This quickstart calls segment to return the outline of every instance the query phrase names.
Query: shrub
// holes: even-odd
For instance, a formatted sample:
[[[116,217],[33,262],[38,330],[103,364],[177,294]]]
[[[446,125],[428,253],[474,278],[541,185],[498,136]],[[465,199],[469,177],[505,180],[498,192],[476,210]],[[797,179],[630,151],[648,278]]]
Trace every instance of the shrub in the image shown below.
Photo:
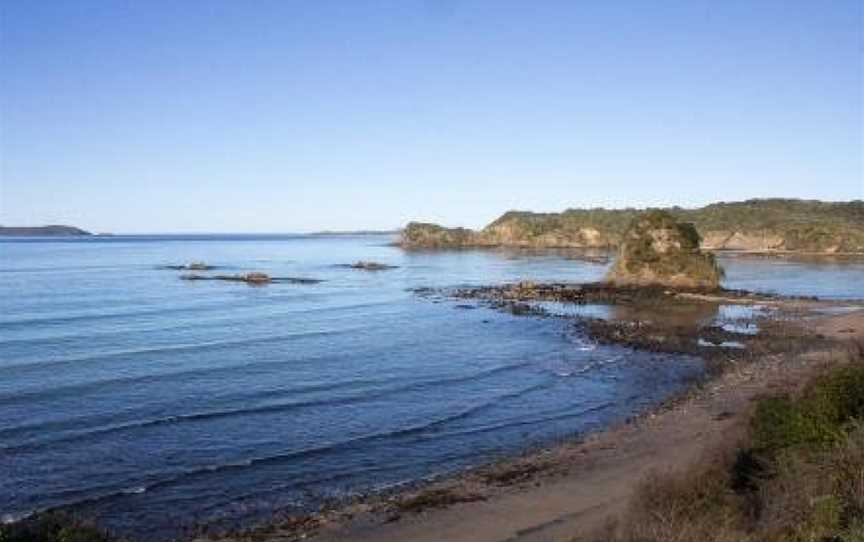
[[[686,542],[690,541],[719,542],[739,540],[728,533],[737,533],[741,517],[741,499],[730,488],[728,470],[722,462],[707,469],[697,469],[677,475],[666,475],[652,474],[643,482],[630,509],[631,516],[622,536],[617,539],[629,542]]]
[[[591,540],[614,542],[864,542],[864,363],[864,353],[859,352],[855,363],[835,369],[815,379],[799,394],[759,399],[751,419],[749,436],[742,444],[720,452],[727,459],[713,460],[678,474],[651,475],[639,485],[623,518],[611,523]]]
[[[59,512],[45,512],[10,524],[0,525],[0,542],[116,542],[117,539],[99,528],[74,518],[67,514]]]
[[[763,399],[758,404],[752,421],[754,450],[772,455],[788,447],[807,445],[827,445],[838,441],[846,435],[846,426],[852,419],[864,417],[864,365],[853,365],[840,368],[816,379],[805,391],[802,397],[797,400],[784,396]]]

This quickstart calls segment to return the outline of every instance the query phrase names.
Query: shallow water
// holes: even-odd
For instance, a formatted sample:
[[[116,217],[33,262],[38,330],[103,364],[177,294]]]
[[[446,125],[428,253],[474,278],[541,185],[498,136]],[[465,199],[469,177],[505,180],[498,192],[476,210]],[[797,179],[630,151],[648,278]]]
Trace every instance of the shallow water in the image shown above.
[[[409,292],[413,288],[488,284],[522,279],[586,281],[600,279],[607,265],[570,258],[566,252],[477,251],[408,253],[387,245],[389,236],[258,236],[116,237],[81,240],[18,240],[0,242],[0,513],[9,518],[49,506],[70,505],[118,530],[143,538],[162,538],[195,521],[248,521],[280,508],[313,506],[323,498],[374,489],[448,471],[607,424],[658,401],[702,371],[698,360],[634,352],[620,347],[595,345],[562,320],[518,317],[480,307],[470,311],[451,301],[422,299]],[[864,266],[725,259],[728,286],[834,297],[864,297]],[[258,288],[239,283],[182,281],[163,266],[203,260],[229,271],[260,270],[272,275],[324,279],[321,284],[274,284]],[[400,266],[394,270],[367,272],[338,265],[364,259]]]

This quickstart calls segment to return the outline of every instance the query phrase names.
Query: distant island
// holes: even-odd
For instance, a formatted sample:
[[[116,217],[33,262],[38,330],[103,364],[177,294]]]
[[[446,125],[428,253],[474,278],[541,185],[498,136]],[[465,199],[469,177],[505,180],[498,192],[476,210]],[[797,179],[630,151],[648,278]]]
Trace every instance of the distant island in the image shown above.
[[[45,225],[47,226],[25,227],[16,227],[0,226],[0,236],[89,236],[94,234],[76,227],[61,225]]]
[[[701,237],[702,248],[713,251],[728,250],[758,252],[789,252],[835,254],[864,254],[864,201],[834,202],[778,198],[716,203],[693,209],[677,207],[665,208],[677,221],[693,224]],[[599,248],[610,249],[618,247],[626,228],[642,210],[632,208],[620,209],[593,208],[589,209],[569,209],[559,213],[537,213],[521,211],[509,211],[479,231],[462,228],[448,228],[428,223],[411,222],[402,231],[399,243],[405,249],[439,249],[493,247],[558,248]]]

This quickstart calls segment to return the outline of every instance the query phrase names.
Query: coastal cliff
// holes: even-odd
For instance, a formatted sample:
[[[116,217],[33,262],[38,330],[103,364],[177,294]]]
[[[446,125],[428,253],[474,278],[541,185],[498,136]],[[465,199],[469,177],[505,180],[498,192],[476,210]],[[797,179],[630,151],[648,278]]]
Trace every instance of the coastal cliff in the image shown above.
[[[702,248],[709,251],[730,250],[765,252],[799,252],[833,254],[853,253],[864,254],[864,201],[834,202],[788,199],[754,199],[741,202],[717,203],[695,209],[665,208],[677,221],[693,224],[702,239]],[[402,232],[400,244],[405,249],[427,249],[493,247],[557,248],[618,248],[628,225],[643,211],[636,209],[569,209],[559,213],[541,213],[509,211],[479,231],[412,222]]]

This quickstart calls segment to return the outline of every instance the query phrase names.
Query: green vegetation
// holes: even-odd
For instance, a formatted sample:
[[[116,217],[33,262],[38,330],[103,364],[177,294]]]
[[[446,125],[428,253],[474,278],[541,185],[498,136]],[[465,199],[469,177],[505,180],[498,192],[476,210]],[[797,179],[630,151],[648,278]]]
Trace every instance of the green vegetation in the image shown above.
[[[119,540],[98,528],[60,512],[45,512],[19,521],[0,526],[0,542],[116,542]]]
[[[679,222],[692,223],[705,242],[703,248],[713,249],[776,250],[837,253],[864,253],[864,201],[828,202],[788,199],[754,199],[741,202],[717,203],[695,209],[665,208]],[[628,226],[643,210],[633,208],[612,210],[595,208],[591,209],[569,209],[559,213],[540,213],[509,211],[478,232],[458,228],[452,229],[429,224],[413,224],[406,228],[403,243],[407,248],[449,248],[469,246],[586,247],[598,248],[618,246]],[[423,237],[407,231],[413,227],[426,227]]]
[[[818,378],[801,398],[782,396],[765,399],[758,404],[753,423],[753,448],[763,455],[770,455],[793,446],[829,446],[842,440],[845,435],[846,423],[852,419],[864,420],[864,368],[856,366],[837,369],[828,375]]]
[[[680,474],[668,476],[654,475],[642,482],[623,520],[611,524],[594,539],[615,542],[733,542],[864,542],[864,357],[860,353],[852,364],[835,369],[812,381],[801,393],[761,399],[756,405],[747,435],[739,445],[718,453],[717,459]]]
[[[585,228],[592,228],[620,236],[632,220],[643,211],[631,208],[620,210],[610,210],[599,208],[591,209],[568,209],[561,213],[537,213],[521,211],[509,211],[487,226],[483,231],[489,231],[505,225],[517,225],[527,238],[535,237],[552,232],[563,231],[575,232]]]
[[[694,210],[672,210],[680,219],[692,222],[701,232],[722,231],[758,232],[770,236],[775,236],[781,240],[780,248],[793,251],[820,252],[826,250],[840,252],[864,252],[864,201],[857,200],[848,202],[828,202],[787,199],[763,199],[732,203],[718,203]]]
[[[469,229],[461,228],[445,228],[435,224],[412,222],[403,229],[401,244],[407,248],[456,248],[466,246],[478,245],[477,234]]]
[[[693,222],[698,228],[710,230],[731,229],[737,226],[748,230],[769,229],[786,230],[790,228],[805,228],[813,226],[856,226],[860,228],[864,223],[864,201],[856,200],[845,202],[824,202],[816,200],[806,200],[773,198],[774,199],[756,199],[728,203],[722,202],[691,210],[676,208],[669,209],[679,219]]]

